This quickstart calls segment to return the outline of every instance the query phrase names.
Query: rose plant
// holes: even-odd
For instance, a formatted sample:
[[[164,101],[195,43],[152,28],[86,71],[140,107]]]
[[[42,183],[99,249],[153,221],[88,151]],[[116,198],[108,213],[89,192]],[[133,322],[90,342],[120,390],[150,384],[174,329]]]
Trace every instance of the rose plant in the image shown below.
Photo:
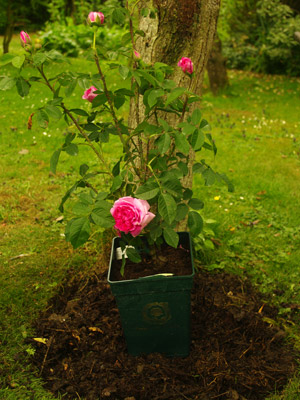
[[[92,171],[90,159],[80,166],[77,180],[63,197],[59,208],[62,212],[65,202],[71,197],[78,196],[73,212],[73,216],[66,225],[66,239],[76,248],[88,240],[93,226],[104,228],[115,228],[121,239],[120,243],[123,251],[123,269],[125,262],[126,245],[131,247],[128,256],[132,261],[139,262],[142,256],[137,249],[141,247],[141,235],[145,236],[153,252],[164,242],[176,249],[179,239],[177,229],[180,222],[185,220],[190,233],[195,236],[202,231],[203,221],[199,212],[203,207],[203,200],[194,197],[192,188],[184,186],[184,178],[191,173],[201,173],[207,186],[217,180],[226,182],[231,190],[232,186],[225,175],[215,172],[203,159],[190,167],[191,153],[209,149],[216,155],[216,149],[207,121],[201,117],[201,111],[193,104],[200,99],[187,88],[177,86],[169,77],[173,69],[164,63],[146,64],[136,49],[135,36],[142,33],[134,30],[132,21],[134,10],[121,8],[114,15],[115,20],[119,18],[122,24],[128,19],[129,32],[127,46],[120,49],[122,57],[112,61],[102,51],[100,59],[97,46],[97,34],[106,19],[101,12],[90,12],[87,18],[93,37],[92,51],[94,63],[88,72],[63,72],[56,76],[48,77],[49,64],[65,61],[58,51],[36,48],[26,32],[21,31],[20,40],[25,50],[24,54],[17,56],[6,54],[1,59],[2,65],[10,63],[19,70],[17,78],[3,77],[0,83],[0,89],[10,89],[15,85],[21,97],[28,95],[31,85],[41,83],[48,87],[52,97],[46,104],[35,111],[33,121],[45,129],[51,119],[58,120],[64,117],[69,131],[60,148],[55,151],[50,160],[51,171],[55,174],[60,155],[63,151],[72,156],[78,153],[80,143],[89,146],[97,161],[97,167]],[[137,117],[134,126],[124,121],[120,109],[124,103],[144,105],[143,117]],[[66,102],[78,84],[82,90],[82,99],[91,102],[89,112],[82,108],[69,108]],[[105,146],[110,139],[121,141],[122,153],[118,161],[113,163],[105,155]],[[120,75],[124,84],[114,89],[108,87],[103,67],[106,65]],[[191,79],[195,73],[192,61],[184,56],[178,63],[178,68]],[[31,76],[23,75],[25,67],[33,68],[39,73]],[[99,176],[105,176],[105,190],[102,183]],[[171,121],[169,114],[174,116]]]

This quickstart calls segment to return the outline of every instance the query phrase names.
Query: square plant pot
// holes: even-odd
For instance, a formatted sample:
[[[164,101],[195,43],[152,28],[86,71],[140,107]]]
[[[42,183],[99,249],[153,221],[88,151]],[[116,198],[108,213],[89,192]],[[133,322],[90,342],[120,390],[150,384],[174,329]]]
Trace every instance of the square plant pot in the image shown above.
[[[190,297],[194,274],[194,266],[190,234],[186,232],[179,232],[179,245],[188,250],[189,254],[190,274],[178,276],[153,275],[136,279],[117,281],[111,279],[112,274],[113,262],[116,258],[116,250],[119,246],[120,239],[114,237],[108,274],[108,279],[112,292],[115,297],[120,314],[122,326],[127,345],[128,351],[131,355],[137,355],[158,352],[170,356],[188,356],[190,349],[190,322],[191,306]]]

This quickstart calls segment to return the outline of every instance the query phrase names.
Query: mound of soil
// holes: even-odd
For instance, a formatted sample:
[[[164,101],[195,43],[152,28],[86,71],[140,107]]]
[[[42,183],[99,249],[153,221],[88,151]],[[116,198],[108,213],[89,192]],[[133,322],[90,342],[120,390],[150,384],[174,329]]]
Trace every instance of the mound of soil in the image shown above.
[[[106,280],[106,273],[93,276],[84,286],[79,283],[65,284],[62,291],[51,301],[47,310],[35,323],[36,337],[46,339],[46,344],[34,341],[36,349],[34,361],[38,368],[48,390],[56,394],[61,393],[64,399],[82,398],[88,400],[106,399],[121,400],[156,400],[169,399],[210,400],[214,399],[239,400],[256,400],[263,399],[272,391],[281,389],[295,370],[294,351],[284,342],[284,332],[267,322],[276,317],[276,310],[264,303],[247,280],[243,281],[239,277],[223,273],[215,275],[203,271],[196,274],[192,296],[192,339],[190,356],[183,358],[168,358],[156,353],[138,357],[128,355],[120,323],[118,310]]]

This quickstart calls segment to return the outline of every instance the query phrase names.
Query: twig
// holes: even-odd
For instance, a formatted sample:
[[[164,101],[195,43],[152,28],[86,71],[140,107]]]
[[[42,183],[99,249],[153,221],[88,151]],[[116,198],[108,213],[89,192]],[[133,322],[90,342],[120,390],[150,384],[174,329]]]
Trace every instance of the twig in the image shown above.
[[[48,354],[50,348],[53,340],[54,336],[53,337],[52,335],[47,343],[47,350],[46,352],[42,363],[40,373],[39,371],[39,375],[40,377],[42,373],[44,368],[45,364]]]

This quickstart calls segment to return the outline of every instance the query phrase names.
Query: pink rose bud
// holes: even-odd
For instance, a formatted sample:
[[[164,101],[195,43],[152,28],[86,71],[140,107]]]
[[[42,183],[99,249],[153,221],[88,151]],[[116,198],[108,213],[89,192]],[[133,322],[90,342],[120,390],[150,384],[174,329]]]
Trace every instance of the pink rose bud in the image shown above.
[[[178,66],[181,68],[184,73],[192,74],[193,72],[193,65],[192,60],[186,57],[182,57],[180,61],[178,62]]]
[[[138,236],[145,227],[155,216],[153,213],[149,212],[150,206],[146,200],[137,199],[127,196],[117,200],[110,211],[112,215],[115,220],[115,224],[114,228],[126,234],[130,233],[134,237]]]
[[[26,44],[31,44],[31,39],[29,35],[24,31],[21,31],[20,34],[20,39],[22,47],[25,47]]]
[[[104,14],[100,12],[90,12],[87,19],[87,23],[90,25],[94,25],[99,26],[103,24],[104,22]]]
[[[93,100],[98,94],[94,93],[94,92],[98,90],[96,87],[92,86],[90,88],[85,91],[83,97],[82,95],[82,99],[89,100],[87,101],[92,102]]]
[[[140,60],[141,58],[141,56],[139,52],[135,50],[134,51],[134,57],[136,60]]]

